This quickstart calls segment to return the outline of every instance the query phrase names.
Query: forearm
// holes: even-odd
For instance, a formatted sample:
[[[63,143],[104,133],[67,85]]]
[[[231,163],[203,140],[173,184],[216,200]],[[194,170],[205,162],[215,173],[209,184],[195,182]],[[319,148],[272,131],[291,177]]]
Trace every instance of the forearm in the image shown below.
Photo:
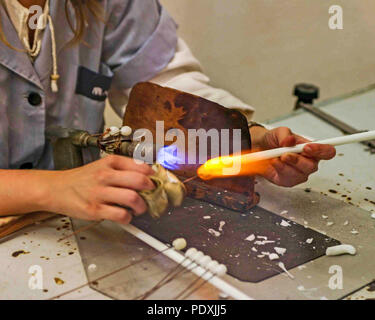
[[[49,201],[48,197],[53,188],[51,182],[57,173],[51,171],[17,170],[0,170],[0,216],[16,215],[39,211],[48,211],[49,207]]]

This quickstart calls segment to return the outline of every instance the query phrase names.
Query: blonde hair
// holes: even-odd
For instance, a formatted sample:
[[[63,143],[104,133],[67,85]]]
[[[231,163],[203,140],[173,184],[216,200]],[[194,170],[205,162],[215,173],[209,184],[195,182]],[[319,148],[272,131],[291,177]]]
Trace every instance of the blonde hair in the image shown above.
[[[68,44],[68,46],[72,46],[82,42],[84,38],[89,17],[91,15],[98,21],[104,22],[104,13],[102,5],[100,4],[98,0],[65,0],[65,12],[68,23],[74,35]],[[19,49],[13,47],[6,38],[1,25],[1,20],[0,23],[0,41],[12,49],[19,50]],[[69,12],[69,6],[70,4],[74,10],[75,20],[74,22]],[[0,5],[4,5],[2,0]]]

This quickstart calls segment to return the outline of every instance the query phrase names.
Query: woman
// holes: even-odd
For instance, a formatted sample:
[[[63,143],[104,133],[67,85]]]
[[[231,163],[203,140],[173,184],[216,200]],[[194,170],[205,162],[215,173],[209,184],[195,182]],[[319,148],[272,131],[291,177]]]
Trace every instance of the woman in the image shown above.
[[[136,164],[132,159],[114,156],[92,162],[84,167],[60,172],[52,171],[53,167],[51,147],[45,138],[45,128],[52,125],[84,129],[95,134],[103,129],[103,113],[108,91],[109,102],[119,115],[123,114],[130,88],[138,82],[148,80],[193,93],[218,102],[227,107],[239,109],[248,114],[252,112],[251,108],[225,91],[208,86],[209,79],[201,72],[199,64],[182,40],[176,37],[176,24],[156,0],[139,1],[135,0],[58,0],[2,0],[0,10],[1,26],[0,41],[0,148],[0,216],[28,213],[36,211],[49,211],[89,220],[106,219],[128,224],[133,214],[142,214],[146,209],[146,204],[135,191],[146,189],[153,189],[153,185],[148,177],[152,172],[149,166]],[[273,165],[262,175],[275,184],[289,187],[306,181],[309,175],[317,170],[319,160],[334,158],[335,151],[333,147],[313,144],[306,147],[303,155],[288,155],[273,161]],[[264,149],[288,146],[307,141],[295,135],[287,128],[280,128],[269,131],[256,125],[250,128],[253,146]],[[35,24],[33,4],[43,8],[42,14]],[[98,154],[88,154],[88,160],[98,160]],[[131,208],[131,212],[121,207]]]

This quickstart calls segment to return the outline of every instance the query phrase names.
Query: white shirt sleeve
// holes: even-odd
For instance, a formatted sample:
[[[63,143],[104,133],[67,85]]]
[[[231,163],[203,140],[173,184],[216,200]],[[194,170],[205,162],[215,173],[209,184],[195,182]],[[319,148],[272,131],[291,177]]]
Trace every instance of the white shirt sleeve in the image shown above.
[[[209,85],[210,79],[202,72],[202,68],[198,60],[193,55],[186,43],[180,38],[179,38],[174,58],[171,61],[164,70],[155,77],[149,81],[165,87],[169,87],[199,96],[211,101],[215,102],[229,109],[235,109],[241,112],[250,120],[254,112],[253,108],[223,89],[215,88]],[[126,90],[126,96],[130,94],[131,89]]]
[[[150,81],[159,85],[172,88],[196,95],[217,103],[227,108],[240,110],[250,120],[255,110],[250,106],[223,89],[215,88],[209,85],[210,80],[209,77],[202,72],[202,68],[198,60],[193,55],[191,51],[183,39],[179,38],[175,56],[165,69]]]

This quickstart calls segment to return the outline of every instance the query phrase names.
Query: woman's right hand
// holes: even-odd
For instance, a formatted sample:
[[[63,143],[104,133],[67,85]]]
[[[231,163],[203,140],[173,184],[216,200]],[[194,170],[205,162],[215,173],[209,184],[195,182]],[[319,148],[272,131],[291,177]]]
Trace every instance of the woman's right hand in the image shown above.
[[[154,173],[150,166],[143,164],[136,164],[133,159],[120,156],[112,156],[112,155],[82,167],[65,171],[56,172],[48,176],[47,184],[49,189],[48,195],[45,204],[47,211],[58,213],[85,220],[110,220],[124,224],[128,224],[131,220],[133,214],[138,215],[144,213],[147,209],[147,205],[136,191],[145,190],[152,190],[154,185],[148,176]]]

